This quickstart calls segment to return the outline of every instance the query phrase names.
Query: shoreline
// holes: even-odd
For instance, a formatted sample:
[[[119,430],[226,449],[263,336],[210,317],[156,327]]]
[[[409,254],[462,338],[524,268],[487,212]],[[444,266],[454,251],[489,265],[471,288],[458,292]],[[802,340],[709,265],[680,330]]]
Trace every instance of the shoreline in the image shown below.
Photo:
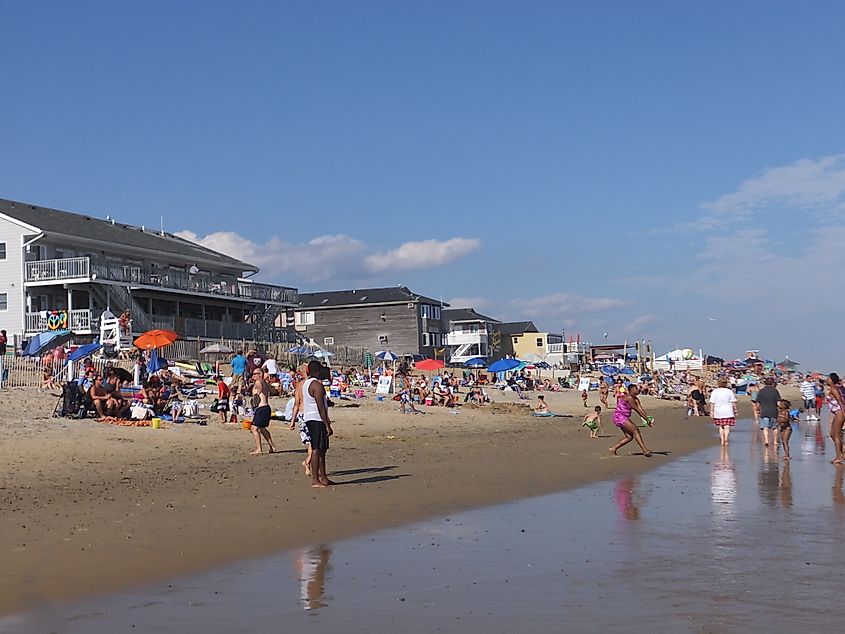
[[[210,422],[207,427],[187,424],[160,430],[115,427],[90,420],[49,419],[55,399],[27,389],[12,390],[0,393],[0,465],[4,466],[0,487],[2,549],[0,587],[0,615],[21,611],[52,602],[117,590],[303,546],[361,535],[463,510],[548,494],[627,474],[640,473],[717,442],[710,418],[686,419],[682,403],[643,398],[643,405],[657,420],[654,428],[645,430],[646,443],[657,453],[647,460],[633,442],[614,457],[606,450],[619,436],[607,413],[604,417],[604,437],[593,441],[580,425],[584,410],[576,391],[545,394],[553,411],[572,412],[577,418],[533,418],[512,393],[496,394],[496,405],[479,408],[464,405],[455,415],[442,408],[428,408],[426,415],[400,415],[392,402],[376,403],[372,398],[329,410],[337,429],[328,458],[329,470],[341,485],[328,490],[312,490],[299,464],[305,455],[297,435],[276,422],[270,426],[280,454],[248,457],[252,435],[241,429]],[[591,392],[591,407],[599,401]]]

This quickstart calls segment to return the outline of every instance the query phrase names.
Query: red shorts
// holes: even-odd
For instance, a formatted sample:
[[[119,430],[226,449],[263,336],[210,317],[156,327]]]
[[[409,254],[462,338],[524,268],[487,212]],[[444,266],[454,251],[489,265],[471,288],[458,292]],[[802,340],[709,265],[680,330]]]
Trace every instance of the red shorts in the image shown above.
[[[822,396],[816,396],[815,399],[815,408],[821,410],[823,406],[824,402],[824,397]]]
[[[714,419],[714,424],[721,427],[728,426],[735,426],[736,419],[732,417],[730,418],[720,418]]]

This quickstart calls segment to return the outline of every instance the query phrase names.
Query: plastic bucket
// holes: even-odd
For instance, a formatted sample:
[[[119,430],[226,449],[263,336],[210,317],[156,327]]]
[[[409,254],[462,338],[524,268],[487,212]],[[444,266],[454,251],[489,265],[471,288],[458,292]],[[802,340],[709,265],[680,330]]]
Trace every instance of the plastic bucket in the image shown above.
[[[364,390],[362,389],[356,389],[354,393],[356,398],[363,398],[364,396]]]
[[[252,424],[251,420],[246,419],[242,421],[242,425],[243,429],[251,430]]]
[[[152,429],[160,429],[161,425],[161,419],[157,417],[151,419],[151,425]]]
[[[425,405],[427,406],[431,406],[433,403],[433,399],[430,397],[429,397],[425,399]]]

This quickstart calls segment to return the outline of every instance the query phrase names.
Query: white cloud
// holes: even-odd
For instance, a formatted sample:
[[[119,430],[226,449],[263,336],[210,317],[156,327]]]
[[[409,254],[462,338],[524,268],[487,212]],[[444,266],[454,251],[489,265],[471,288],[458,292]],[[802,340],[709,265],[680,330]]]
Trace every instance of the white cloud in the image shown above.
[[[261,269],[261,277],[278,281],[284,284],[334,284],[340,286],[357,282],[378,282],[377,274],[436,267],[453,261],[480,247],[480,241],[475,239],[455,238],[445,241],[429,240],[418,242],[407,242],[394,249],[369,255],[369,249],[364,242],[343,234],[318,236],[305,243],[288,243],[273,235],[262,243],[257,243],[234,232],[222,231],[202,236],[190,231],[180,231],[175,235],[225,254],[256,265]]]
[[[403,271],[427,268],[443,265],[458,259],[478,250],[482,244],[479,239],[453,238],[445,241],[429,240],[407,242],[392,250],[367,256],[365,262],[369,271],[377,273],[385,271]]]
[[[845,193],[845,154],[822,157],[818,160],[802,159],[789,165],[769,168],[742,183],[736,191],[726,194],[711,202],[704,204],[703,208],[719,216],[731,216],[744,218],[762,209],[773,207],[786,207],[794,210],[823,208],[838,205]]]

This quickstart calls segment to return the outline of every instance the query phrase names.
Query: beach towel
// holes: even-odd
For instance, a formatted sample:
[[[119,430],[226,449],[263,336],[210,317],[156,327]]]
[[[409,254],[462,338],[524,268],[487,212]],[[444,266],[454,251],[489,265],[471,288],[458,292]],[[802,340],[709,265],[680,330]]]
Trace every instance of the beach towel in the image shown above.
[[[571,418],[572,415],[553,413],[554,412],[532,412],[532,416],[537,417],[567,417]]]

